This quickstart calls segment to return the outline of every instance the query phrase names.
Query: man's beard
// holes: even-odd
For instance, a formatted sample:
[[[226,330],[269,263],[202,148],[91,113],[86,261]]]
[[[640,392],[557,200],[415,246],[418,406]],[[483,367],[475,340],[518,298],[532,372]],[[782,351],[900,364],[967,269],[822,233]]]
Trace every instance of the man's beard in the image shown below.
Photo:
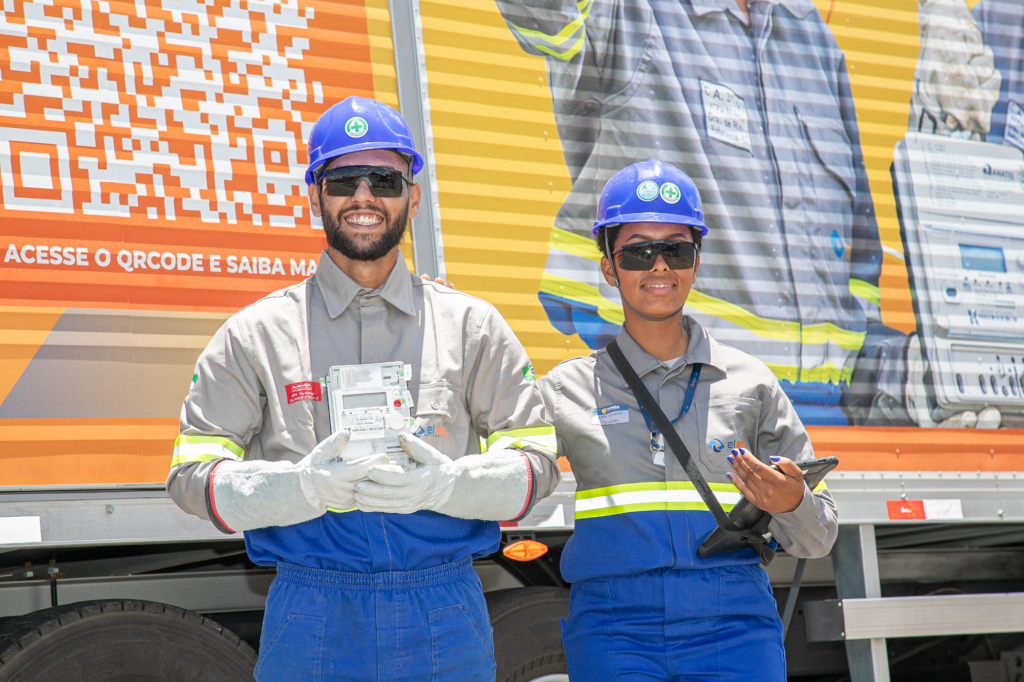
[[[383,234],[376,237],[366,234],[357,234],[354,240],[344,233],[337,214],[322,213],[322,221],[328,245],[349,259],[360,261],[374,261],[382,258],[399,245],[404,235],[408,216],[409,202],[393,217],[377,207],[359,206],[352,206],[345,213],[360,211],[372,212],[382,216],[387,226]]]

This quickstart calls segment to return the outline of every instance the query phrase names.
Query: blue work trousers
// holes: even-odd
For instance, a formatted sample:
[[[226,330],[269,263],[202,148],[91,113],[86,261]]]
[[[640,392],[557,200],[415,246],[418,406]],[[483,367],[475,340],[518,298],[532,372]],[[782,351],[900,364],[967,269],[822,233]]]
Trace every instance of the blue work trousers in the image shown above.
[[[314,569],[281,563],[268,595],[255,677],[260,682],[427,682],[494,682],[495,674],[492,633],[479,579],[468,558],[458,562],[429,569],[403,572],[351,573]]]
[[[570,679],[576,681],[671,682],[785,682],[786,676],[781,622],[766,574],[758,565],[740,565],[701,570],[660,569],[636,575],[586,580],[572,584],[569,613],[563,633]]]

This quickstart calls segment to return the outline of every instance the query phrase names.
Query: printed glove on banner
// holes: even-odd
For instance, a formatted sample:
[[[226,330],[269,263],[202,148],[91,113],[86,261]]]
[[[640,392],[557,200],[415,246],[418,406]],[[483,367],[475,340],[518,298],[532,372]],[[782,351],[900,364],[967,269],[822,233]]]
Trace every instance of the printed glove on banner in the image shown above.
[[[992,49],[984,45],[982,36],[964,0],[920,0],[918,9],[920,48],[915,77],[915,88],[912,95],[908,130],[981,140],[990,130],[992,108],[998,100],[1002,75],[995,69]]]
[[[235,532],[267,527],[295,525],[322,516],[328,509],[345,510],[356,507],[353,495],[355,482],[364,479],[368,469],[389,462],[386,454],[372,455],[349,462],[342,462],[340,457],[351,436],[347,431],[341,431],[327,438],[308,455],[297,463],[259,460],[247,461],[223,461],[212,473],[211,505],[226,526]]]
[[[429,510],[459,518],[485,520],[509,520],[522,513],[532,492],[530,464],[526,456],[515,450],[490,451],[482,455],[469,455],[453,460],[417,437],[402,432],[398,437],[401,446],[418,465],[413,469],[405,472],[396,466],[375,466],[367,472],[367,480],[356,483],[355,498],[360,511],[407,514],[422,510]]]
[[[998,408],[989,406],[978,413],[971,411],[957,412],[937,423],[933,417],[941,417],[945,415],[933,415],[927,396],[924,377],[929,368],[929,363],[924,355],[918,335],[912,334],[908,342],[907,353],[906,409],[910,416],[921,428],[963,428],[998,429],[1003,419]]]

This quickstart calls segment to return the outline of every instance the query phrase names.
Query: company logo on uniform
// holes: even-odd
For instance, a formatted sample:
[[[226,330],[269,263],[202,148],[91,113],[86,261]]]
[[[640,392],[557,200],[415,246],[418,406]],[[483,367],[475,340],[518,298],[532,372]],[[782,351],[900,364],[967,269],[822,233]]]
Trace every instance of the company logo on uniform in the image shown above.
[[[653,201],[658,196],[659,190],[658,184],[649,180],[640,184],[637,189],[637,197],[646,202]]]
[[[614,404],[596,408],[592,410],[592,415],[591,424],[604,426],[609,425],[629,423],[629,409],[627,405],[617,404]]]
[[[365,135],[368,131],[368,123],[362,118],[357,116],[349,119],[345,125],[345,131],[348,136],[354,138],[359,138]]]
[[[708,443],[709,447],[713,452],[717,453],[727,448],[731,450],[734,449],[746,449],[748,446],[744,440],[729,441],[724,443],[719,439],[716,438]]]
[[[190,385],[190,391],[194,390],[198,380],[198,374],[196,373],[197,374],[193,374]]]
[[[535,373],[534,368],[532,364],[531,364],[523,368],[522,371],[525,381],[535,381]]]
[[[681,193],[678,187],[673,183],[669,182],[661,185],[660,190],[660,195],[663,200],[664,201],[669,204],[676,204],[681,198]]]
[[[447,439],[447,429],[440,426],[430,425],[425,428],[421,427],[415,435],[418,437],[426,436]]]
[[[845,251],[845,244],[839,235],[837,231],[834,230],[831,236],[832,247],[837,257],[842,257]]]

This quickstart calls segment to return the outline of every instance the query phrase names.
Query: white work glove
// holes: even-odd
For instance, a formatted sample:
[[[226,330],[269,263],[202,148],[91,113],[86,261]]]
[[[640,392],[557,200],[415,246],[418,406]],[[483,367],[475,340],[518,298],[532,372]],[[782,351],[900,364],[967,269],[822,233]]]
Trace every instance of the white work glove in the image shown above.
[[[995,67],[992,49],[984,45],[982,36],[964,0],[919,0],[918,12],[920,47],[908,126],[909,130],[980,140],[990,129],[992,108],[998,100],[1002,76]],[[936,127],[933,131],[930,118],[921,115],[926,111],[934,118]]]
[[[368,470],[366,476],[367,480],[356,484],[355,501],[361,511],[407,514],[425,509],[435,511],[447,501],[452,492],[457,474],[453,460],[414,435],[399,432],[398,439],[402,448],[417,465],[407,472],[394,465],[377,466]]]
[[[492,520],[509,520],[526,513],[533,494],[531,465],[526,455],[517,450],[492,450],[480,455],[469,455],[453,460],[422,440],[410,434],[402,433],[397,437],[403,449],[418,465],[411,471],[403,471],[397,466],[376,466],[367,471],[367,480],[356,483],[355,500],[361,511],[407,514],[422,510],[428,510],[463,519]]]
[[[305,522],[323,515],[330,509],[347,510],[356,507],[353,495],[354,482],[364,478],[369,468],[389,462],[386,454],[371,455],[347,463],[339,458],[351,436],[344,431],[332,435],[319,444],[311,453],[298,462],[256,460],[248,461],[224,461],[213,471],[212,500],[217,514],[227,527],[236,532],[274,526],[287,526]]]
[[[330,509],[340,511],[353,510],[356,506],[354,496],[355,482],[365,479],[368,470],[377,465],[387,465],[390,461],[386,454],[368,455],[348,461],[342,461],[342,452],[351,438],[351,432],[343,430],[328,437],[298,463],[301,488],[307,502],[311,507],[323,513]]]
[[[990,406],[977,413],[970,411],[959,412],[939,422],[933,420],[927,397],[927,393],[924,383],[924,377],[929,367],[929,363],[924,354],[917,334],[913,334],[909,340],[907,350],[906,408],[911,417],[921,428],[960,428],[999,429],[1002,417],[998,408]]]

